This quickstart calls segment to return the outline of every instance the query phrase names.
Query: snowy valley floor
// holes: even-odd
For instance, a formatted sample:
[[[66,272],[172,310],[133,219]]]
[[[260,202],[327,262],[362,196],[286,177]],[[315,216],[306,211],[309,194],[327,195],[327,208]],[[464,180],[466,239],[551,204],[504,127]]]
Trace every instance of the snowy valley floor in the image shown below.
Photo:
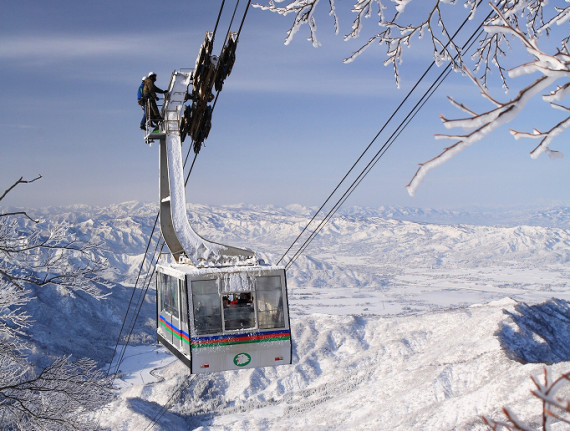
[[[547,362],[556,375],[570,371],[570,229],[550,226],[496,226],[424,223],[386,218],[381,213],[361,215],[355,213],[336,218],[288,272],[294,363],[289,366],[191,376],[186,368],[163,349],[144,341],[129,346],[117,381],[120,397],[98,415],[101,425],[116,430],[485,430],[481,415],[502,419],[501,407],[508,406],[536,429],[539,425],[542,404],[530,395],[533,384],[529,376],[540,376]],[[193,223],[206,238],[259,249],[268,262],[275,261],[278,251],[285,250],[307,217],[305,211],[289,209],[216,208],[216,217],[211,208],[192,207]],[[116,258],[117,266],[124,262],[123,272],[135,273],[137,259],[130,256]],[[142,314],[144,319],[153,319],[154,305],[149,302]],[[137,251],[145,241],[130,240]],[[567,227],[570,214],[568,210],[561,217]],[[132,220],[128,234],[137,238]],[[568,429],[559,424],[553,430]]]

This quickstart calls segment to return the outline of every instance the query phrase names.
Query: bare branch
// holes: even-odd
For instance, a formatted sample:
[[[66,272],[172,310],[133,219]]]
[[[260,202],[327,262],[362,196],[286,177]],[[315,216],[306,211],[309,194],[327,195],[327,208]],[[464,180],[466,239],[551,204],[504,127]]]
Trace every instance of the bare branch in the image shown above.
[[[385,65],[392,65],[397,85],[399,81],[399,65],[402,61],[405,47],[410,45],[414,39],[419,39],[428,33],[432,43],[434,58],[439,64],[443,61],[451,61],[455,67],[460,68],[463,62],[460,48],[455,44],[453,36],[447,26],[447,21],[442,10],[442,5],[447,6],[448,1],[440,0],[432,0],[431,7],[419,23],[406,22],[407,16],[405,12],[409,1],[397,0],[354,0],[351,12],[356,15],[352,23],[351,31],[343,37],[345,41],[359,37],[364,27],[365,18],[371,18],[377,6],[378,25],[382,30],[369,38],[367,42],[345,59],[345,63],[351,62],[375,42],[386,47],[386,57]],[[294,12],[295,17],[285,39],[285,44],[289,44],[294,35],[303,24],[309,26],[310,32],[310,40],[315,47],[319,45],[316,34],[315,10],[320,0],[288,0],[285,7],[278,7],[275,3],[282,3],[286,0],[267,0],[267,4],[254,4],[254,7],[280,14],[285,16]],[[470,19],[483,0],[466,0],[467,14]],[[329,14],[334,15],[334,26],[337,33],[339,28],[338,18],[334,0],[329,0],[330,8]]]
[[[478,114],[467,107],[463,104],[462,103],[458,103],[454,98],[450,97],[448,97],[449,102],[458,108],[459,109],[464,111],[473,116],[477,116]],[[445,121],[444,117],[440,117],[444,120]]]
[[[548,55],[539,50],[535,40],[531,39],[509,21],[507,15],[492,5],[497,15],[497,22],[484,28],[491,34],[511,35],[518,39],[534,58],[533,62],[522,65],[509,71],[509,76],[517,76],[539,71],[544,75],[521,91],[516,97],[505,103],[501,103],[493,99],[483,85],[466,72],[479,87],[486,98],[496,105],[495,109],[479,114],[454,101],[452,103],[464,111],[471,112],[470,117],[451,120],[441,117],[446,128],[460,127],[472,131],[466,134],[458,134],[436,135],[437,139],[450,139],[459,140],[452,146],[444,149],[442,153],[425,163],[421,164],[407,187],[410,195],[414,195],[419,184],[428,171],[448,160],[456,154],[469,146],[485,137],[499,126],[508,122],[515,118],[529,101],[535,98],[559,79],[568,79],[570,75],[570,63],[565,52],[560,51],[555,55]],[[570,125],[570,119],[566,118],[552,128],[546,134],[532,133],[532,137],[541,137],[542,141],[531,153],[531,157],[535,158],[543,152],[547,153],[551,158],[561,158],[561,153],[550,150],[549,146],[553,139],[565,131]],[[542,98],[551,101],[565,93],[569,83],[565,84]],[[515,137],[530,137],[530,134],[521,134],[514,132]]]
[[[18,185],[21,184],[25,184],[32,183],[38,180],[43,177],[39,174],[37,177],[31,180],[24,180],[22,176],[20,179],[19,179],[7,189],[4,192],[0,197],[0,201],[4,199],[4,197]]]
[[[563,417],[549,410],[545,410],[545,413],[549,416],[554,418],[560,421],[565,423],[570,424],[570,420]]]
[[[56,358],[52,364],[36,375],[28,356],[32,350],[25,330],[32,325],[31,318],[24,310],[31,297],[32,286],[47,288],[54,287],[75,291],[81,291],[99,299],[106,296],[101,289],[109,284],[102,278],[102,272],[108,265],[102,255],[100,245],[94,242],[85,242],[78,239],[67,224],[43,224],[31,218],[24,212],[10,212],[0,215],[0,416],[3,429],[82,430],[93,430],[99,427],[87,419],[85,413],[98,408],[109,400],[112,394],[111,383],[92,361],[84,359],[70,363],[69,357]],[[32,182],[42,177],[38,176],[35,180],[26,181],[21,178],[2,194],[2,199],[19,184]]]
[[[514,430],[527,431],[533,431],[533,429],[527,426],[518,418],[514,412],[507,408],[503,408],[504,413],[512,424]]]
[[[108,285],[99,275],[108,265],[107,261],[101,257],[101,245],[95,242],[81,242],[69,233],[69,228],[65,223],[49,229],[41,229],[25,230],[23,234],[17,235],[14,221],[0,224],[0,255],[4,255],[0,262],[0,277],[20,289],[27,285],[45,286],[56,285],[72,291],[81,290],[99,299],[103,298],[107,295],[101,292],[101,287]]]
[[[37,177],[31,180],[25,180],[21,177],[13,184],[7,189],[3,193],[0,197],[1,202],[7,194],[14,189],[17,185],[22,184],[26,184],[34,182],[43,177],[39,174]],[[15,215],[22,215],[37,224],[40,221],[30,217],[25,211],[19,211],[17,212],[0,213],[0,218]]]
[[[26,211],[19,211],[15,212],[9,212],[0,214],[0,218],[3,217],[18,215],[22,215],[29,219],[31,221],[35,223],[39,223],[41,221],[38,219],[34,219],[29,216]]]

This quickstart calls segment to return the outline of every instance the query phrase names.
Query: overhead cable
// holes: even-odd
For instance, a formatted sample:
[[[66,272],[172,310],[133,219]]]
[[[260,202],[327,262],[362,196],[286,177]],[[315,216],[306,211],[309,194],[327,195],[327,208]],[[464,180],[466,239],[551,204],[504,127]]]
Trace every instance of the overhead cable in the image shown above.
[[[287,270],[306,248],[309,244],[341,206],[356,187],[369,172],[395,140],[406,127],[419,110],[432,95],[431,89],[437,84],[437,88],[440,84],[450,73],[452,63],[449,63],[441,74],[433,81],[431,85],[399,125],[349,187],[331,209],[327,213],[324,218],[289,260],[285,266]],[[316,218],[321,211],[330,200],[388,125],[407,100],[423,80],[435,64],[434,60],[430,65],[418,79],[412,88],[386,121],[379,131],[370,142],[351,167],[303,229],[279,260],[278,264],[284,260],[292,249]],[[484,23],[492,16],[493,12],[490,12],[462,46],[462,50],[470,48],[477,39],[475,36],[481,34],[481,29]],[[470,17],[467,17],[455,32],[445,47],[449,45],[468,21]]]

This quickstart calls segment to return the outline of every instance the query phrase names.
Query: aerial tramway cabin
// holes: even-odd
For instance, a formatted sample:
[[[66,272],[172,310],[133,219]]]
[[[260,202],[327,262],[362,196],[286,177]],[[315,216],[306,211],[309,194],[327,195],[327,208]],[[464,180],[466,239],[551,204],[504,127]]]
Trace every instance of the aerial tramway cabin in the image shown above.
[[[208,268],[195,268],[186,264],[157,265],[157,314],[158,318],[157,339],[190,368],[192,374],[287,364],[291,364],[291,341],[285,272],[283,268],[267,266],[254,266],[246,268],[229,267],[216,269]]]
[[[184,117],[186,109],[184,103],[190,99],[188,91],[193,85],[194,71],[181,69],[173,72],[163,107],[163,121],[159,130],[148,129],[145,138],[146,143],[159,142],[160,223],[162,235],[170,251],[170,263],[165,262],[157,265],[156,287],[157,309],[157,339],[169,350],[188,366],[193,374],[291,364],[292,349],[287,297],[287,285],[284,267],[267,265],[258,259],[254,251],[212,242],[198,235],[190,225],[187,215],[182,147],[184,131],[180,126],[194,119]],[[198,155],[199,147],[193,149]]]

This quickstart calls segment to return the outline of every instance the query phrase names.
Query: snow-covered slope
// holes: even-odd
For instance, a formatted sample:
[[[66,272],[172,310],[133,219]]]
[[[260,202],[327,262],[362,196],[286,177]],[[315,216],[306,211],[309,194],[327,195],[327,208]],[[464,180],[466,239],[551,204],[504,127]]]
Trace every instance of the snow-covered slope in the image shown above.
[[[499,415],[502,405],[510,405],[525,419],[537,422],[541,405],[530,396],[530,375],[538,375],[547,362],[558,372],[570,370],[569,346],[570,209],[560,208],[546,211],[493,213],[492,223],[469,223],[487,218],[482,213],[352,208],[335,218],[288,271],[294,357],[294,365],[190,377],[183,365],[151,344],[155,309],[152,293],[146,298],[117,383],[122,389],[119,399],[98,417],[102,424],[118,430],[145,429],[283,429],[460,430],[483,429],[480,414]],[[94,357],[102,364],[110,360],[158,206],[128,203],[104,208],[81,207],[38,210],[33,216],[44,216],[49,220],[67,220],[80,235],[101,241],[114,268],[108,275],[117,283],[109,299],[99,302],[78,296],[73,301],[57,292],[43,293],[33,307],[36,322],[30,335],[47,351]],[[252,249],[271,263],[279,259],[313,213],[299,205],[285,208],[244,206],[211,207],[193,204],[189,209],[192,225],[206,238]],[[69,342],[83,336],[83,342]]]
[[[497,417],[503,404],[511,406],[521,417],[536,425],[539,420],[540,405],[529,394],[532,384],[528,375],[540,375],[543,364],[522,364],[509,359],[509,353],[501,348],[501,339],[495,335],[499,323],[506,320],[505,311],[514,312],[516,302],[506,299],[488,304],[410,316],[372,316],[316,314],[294,318],[292,327],[295,343],[292,366],[220,373],[209,376],[189,376],[184,366],[177,361],[163,360],[162,365],[135,363],[130,371],[132,377],[146,368],[158,367],[151,382],[133,381],[111,407],[102,424],[117,429],[146,429],[160,416],[156,429],[170,430],[187,429],[222,430],[466,430],[485,429],[480,417],[484,414]],[[570,362],[556,362],[554,372],[567,372]],[[519,347],[533,348],[532,337],[518,340]],[[570,339],[567,331],[561,342],[568,343]],[[131,355],[140,354],[143,350],[132,349]]]

